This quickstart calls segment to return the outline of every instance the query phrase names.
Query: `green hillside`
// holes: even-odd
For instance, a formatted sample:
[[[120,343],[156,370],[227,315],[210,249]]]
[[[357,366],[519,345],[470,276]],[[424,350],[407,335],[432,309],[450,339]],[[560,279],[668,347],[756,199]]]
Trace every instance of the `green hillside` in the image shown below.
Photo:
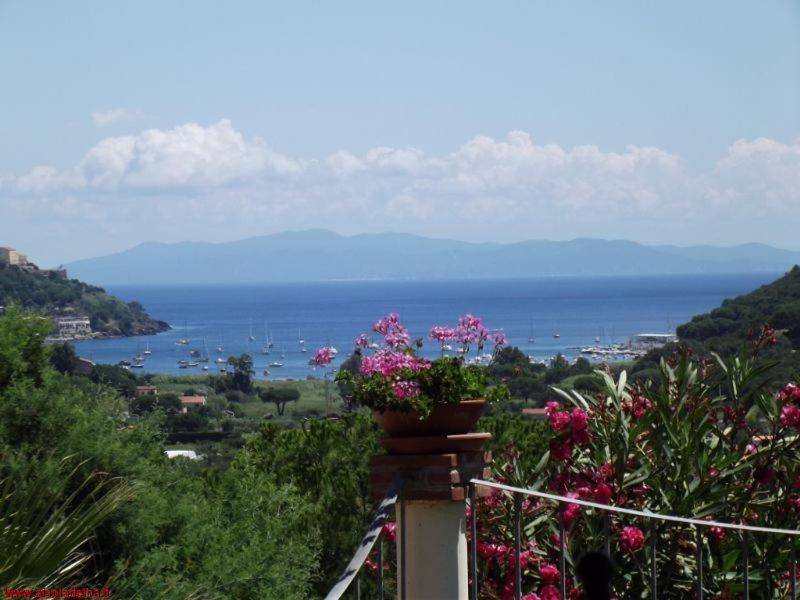
[[[681,340],[702,342],[707,345],[727,345],[730,341],[743,339],[766,323],[780,331],[796,351],[800,346],[800,266],[794,266],[789,272],[779,279],[746,295],[724,301],[720,307],[706,314],[695,316],[691,321],[678,327],[677,332]]]
[[[762,356],[779,364],[773,371],[774,383],[796,380],[800,371],[800,266],[796,266],[776,281],[765,285],[750,293],[723,301],[722,305],[708,313],[695,316],[688,322],[676,328],[681,343],[702,354],[714,352],[727,356],[752,347],[763,326],[770,326],[776,330],[775,342],[761,349]],[[631,372],[642,378],[653,375],[659,359],[673,352],[676,345],[670,344],[663,348],[650,352],[636,363]]]
[[[73,279],[64,279],[54,272],[26,270],[0,262],[0,305],[13,305],[54,316],[85,315],[90,318],[92,330],[102,335],[142,335],[156,333],[169,329],[169,325],[165,322],[152,319],[138,302],[126,303],[107,293],[101,288]]]

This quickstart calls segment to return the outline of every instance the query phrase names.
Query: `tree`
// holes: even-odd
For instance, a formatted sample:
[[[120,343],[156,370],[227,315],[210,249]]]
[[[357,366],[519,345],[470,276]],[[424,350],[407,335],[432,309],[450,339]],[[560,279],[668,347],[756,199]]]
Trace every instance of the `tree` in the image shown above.
[[[79,363],[79,358],[71,344],[67,343],[53,345],[50,360],[53,367],[58,371],[65,374],[71,374],[75,372]]]
[[[284,387],[278,388],[273,387],[259,391],[259,396],[263,402],[271,402],[275,404],[278,414],[283,416],[286,405],[290,402],[297,402],[300,397],[300,392],[295,388]]]
[[[50,320],[35,314],[22,312],[14,307],[9,307],[0,319],[0,391],[15,381],[29,379],[40,386],[49,368],[49,349],[44,343],[45,337],[49,334],[51,326]]]
[[[546,391],[546,386],[541,380],[535,377],[526,376],[512,379],[508,382],[507,386],[512,397],[528,400],[535,395]]]
[[[95,382],[107,385],[115,389],[124,396],[129,398],[134,396],[137,383],[136,377],[126,370],[120,367],[113,365],[109,365],[97,364],[92,367],[91,380]]]
[[[234,368],[234,372],[227,374],[226,379],[228,379],[230,389],[238,390],[244,393],[249,393],[252,388],[252,378],[255,373],[253,367],[253,361],[251,356],[247,354],[243,354],[238,357],[229,357],[227,363]]]

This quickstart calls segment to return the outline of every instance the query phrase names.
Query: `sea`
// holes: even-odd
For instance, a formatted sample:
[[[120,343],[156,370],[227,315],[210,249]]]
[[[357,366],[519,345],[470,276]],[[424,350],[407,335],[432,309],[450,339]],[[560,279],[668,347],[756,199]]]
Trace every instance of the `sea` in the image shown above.
[[[489,328],[503,331],[511,343],[538,361],[547,361],[559,353],[574,359],[586,345],[621,343],[640,333],[673,333],[678,325],[719,305],[725,299],[744,294],[779,277],[781,273],[750,273],[746,274],[617,277],[574,277],[513,280],[418,281],[361,281],[223,286],[111,286],[108,291],[126,301],[139,300],[151,316],[171,323],[172,329],[159,335],[79,341],[74,344],[79,354],[96,362],[112,364],[144,355],[144,367],[133,372],[176,374],[217,373],[225,366],[216,360],[246,353],[253,356],[256,376],[261,379],[290,379],[321,378],[331,373],[308,364],[317,348],[327,344],[338,349],[338,364],[353,350],[353,340],[362,333],[370,335],[373,323],[390,312],[397,312],[413,338],[426,336],[432,325],[455,325],[458,317],[468,312],[481,317]],[[181,369],[179,361],[195,362],[191,352],[208,357],[208,362]],[[423,352],[429,356],[438,356],[439,346],[428,340]]]

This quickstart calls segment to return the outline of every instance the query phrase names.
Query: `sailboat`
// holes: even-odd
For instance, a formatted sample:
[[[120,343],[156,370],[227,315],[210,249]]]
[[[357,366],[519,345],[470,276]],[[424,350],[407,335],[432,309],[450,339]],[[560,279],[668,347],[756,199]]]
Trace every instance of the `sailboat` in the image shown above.
[[[147,342],[145,351],[142,353],[146,356],[148,356],[152,354],[152,353],[149,347],[149,342]]]
[[[205,338],[203,338],[204,353],[199,360],[199,362],[205,363],[209,362],[209,356],[210,354],[208,348],[207,343]],[[208,370],[205,367],[204,370]]]
[[[250,328],[250,332],[248,338],[249,341],[253,341],[255,340],[255,336],[253,335],[253,331],[252,322],[251,320]]]
[[[533,326],[533,322],[531,319],[528,341],[530,343],[534,343],[535,341]]]
[[[175,341],[176,345],[189,345],[190,341],[189,337],[188,336]],[[185,337],[188,330],[188,327],[186,321],[184,323],[184,331]]]
[[[285,348],[282,348],[281,353],[280,355],[281,359],[285,359]]]
[[[299,329],[298,332],[299,342],[300,348],[300,352],[304,353],[308,351],[307,350],[305,346],[305,341]]]
[[[269,339],[268,323],[265,320],[264,330],[265,340],[264,345],[262,349],[262,354],[270,354],[270,349],[271,345]]]
[[[220,330],[219,337],[219,344],[216,348],[216,353],[220,354],[224,352],[224,350],[222,342],[222,334]]]

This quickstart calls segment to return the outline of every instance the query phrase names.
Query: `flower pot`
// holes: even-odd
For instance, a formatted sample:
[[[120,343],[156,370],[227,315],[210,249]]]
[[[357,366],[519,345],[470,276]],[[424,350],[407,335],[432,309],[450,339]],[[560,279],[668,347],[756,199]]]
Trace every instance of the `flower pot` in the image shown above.
[[[429,415],[425,419],[420,419],[419,413],[413,410],[406,412],[394,410],[386,410],[382,412],[373,409],[373,416],[381,428],[389,435],[395,437],[406,437],[462,434],[469,433],[475,426],[483,411],[486,401],[482,400],[464,400],[458,403],[436,404]]]

